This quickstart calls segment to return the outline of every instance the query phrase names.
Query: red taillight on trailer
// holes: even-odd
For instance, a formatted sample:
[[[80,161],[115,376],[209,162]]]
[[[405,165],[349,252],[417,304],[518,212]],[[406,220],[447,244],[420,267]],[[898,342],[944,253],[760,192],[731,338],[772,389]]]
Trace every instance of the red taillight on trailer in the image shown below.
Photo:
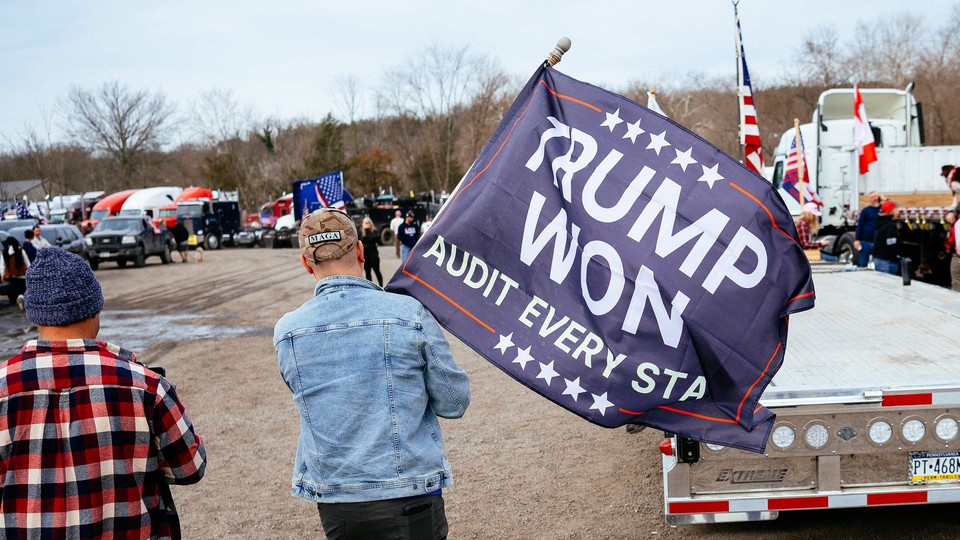
[[[666,439],[659,444],[659,449],[661,453],[667,456],[673,456],[674,452],[672,444],[672,439]]]

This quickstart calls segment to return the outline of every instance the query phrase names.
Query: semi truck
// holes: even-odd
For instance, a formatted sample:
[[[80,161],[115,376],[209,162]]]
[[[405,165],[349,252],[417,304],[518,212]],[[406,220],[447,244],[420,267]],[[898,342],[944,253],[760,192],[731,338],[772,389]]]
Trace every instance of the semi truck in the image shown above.
[[[810,122],[799,126],[810,182],[824,203],[819,234],[831,243],[823,252],[843,263],[855,262],[858,254],[854,248],[854,233],[860,208],[868,204],[868,195],[872,190],[897,203],[901,211],[899,225],[905,251],[902,255],[911,259],[910,270],[916,278],[944,285],[949,285],[949,258],[945,252],[944,241],[949,228],[944,219],[953,202],[951,193],[940,173],[943,165],[960,163],[960,146],[923,146],[924,140],[922,108],[909,86],[905,89],[864,88],[860,90],[877,149],[878,160],[867,175],[859,175],[858,154],[854,142],[853,88],[830,89],[820,95]],[[785,129],[774,154],[771,182],[781,188],[788,154],[796,136],[795,128]],[[799,201],[782,191],[781,196],[794,214],[799,214]]]
[[[776,519],[781,511],[960,502],[960,365],[955,354],[960,328],[960,297],[955,291],[914,280],[908,287],[904,278],[868,270],[846,271],[843,265],[813,262],[817,302],[816,309],[790,317],[790,337],[782,366],[759,401],[778,416],[763,454],[697,442],[668,433],[661,444],[665,517],[673,525]]]

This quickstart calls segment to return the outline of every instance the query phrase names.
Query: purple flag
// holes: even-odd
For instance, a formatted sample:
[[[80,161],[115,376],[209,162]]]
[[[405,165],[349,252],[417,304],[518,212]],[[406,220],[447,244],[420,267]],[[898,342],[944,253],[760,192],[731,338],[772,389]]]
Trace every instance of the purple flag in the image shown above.
[[[606,427],[640,423],[708,442],[761,452],[773,423],[773,415],[757,401],[782,362],[787,336],[787,314],[812,308],[815,296],[809,268],[790,216],[772,186],[693,133],[627,99],[543,67],[529,81],[458,188],[387,288],[417,297],[447,329],[519,382],[585,419]]]

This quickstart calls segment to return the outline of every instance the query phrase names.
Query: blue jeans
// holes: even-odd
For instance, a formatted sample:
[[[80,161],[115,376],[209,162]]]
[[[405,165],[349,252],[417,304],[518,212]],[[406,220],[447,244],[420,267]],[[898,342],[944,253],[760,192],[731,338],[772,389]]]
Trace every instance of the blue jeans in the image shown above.
[[[859,262],[858,266],[862,268],[867,267],[871,253],[872,253],[874,245],[875,243],[861,240],[860,242],[861,246],[859,253]]]
[[[879,259],[874,256],[874,262],[875,270],[893,275],[897,275],[900,266],[898,261],[892,261],[883,259]]]
[[[401,244],[401,265],[406,262],[406,261],[409,256],[412,249],[412,248],[405,245]]]

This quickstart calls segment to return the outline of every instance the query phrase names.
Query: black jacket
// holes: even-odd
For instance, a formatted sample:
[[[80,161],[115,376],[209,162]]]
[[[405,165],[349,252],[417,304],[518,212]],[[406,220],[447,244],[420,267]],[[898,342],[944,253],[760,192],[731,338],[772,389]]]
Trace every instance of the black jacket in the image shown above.
[[[877,219],[877,228],[874,240],[873,256],[877,258],[895,262],[900,254],[901,244],[897,222],[896,224],[890,215],[880,215]]]
[[[361,229],[361,233],[362,235],[360,239],[363,246],[365,259],[369,261],[379,260],[378,246],[379,242],[379,235],[375,230],[369,231]]]

